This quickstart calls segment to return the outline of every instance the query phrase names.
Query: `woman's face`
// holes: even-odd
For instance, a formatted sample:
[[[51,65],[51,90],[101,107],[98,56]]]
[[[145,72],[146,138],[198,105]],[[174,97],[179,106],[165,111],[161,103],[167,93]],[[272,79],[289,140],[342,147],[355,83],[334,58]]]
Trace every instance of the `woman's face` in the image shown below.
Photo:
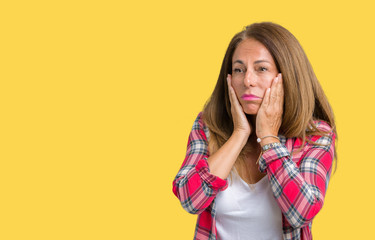
[[[235,51],[232,60],[232,86],[243,109],[246,114],[256,115],[261,104],[267,88],[271,87],[272,82],[278,73],[275,63],[270,53],[264,45],[255,39],[249,38],[240,42]]]

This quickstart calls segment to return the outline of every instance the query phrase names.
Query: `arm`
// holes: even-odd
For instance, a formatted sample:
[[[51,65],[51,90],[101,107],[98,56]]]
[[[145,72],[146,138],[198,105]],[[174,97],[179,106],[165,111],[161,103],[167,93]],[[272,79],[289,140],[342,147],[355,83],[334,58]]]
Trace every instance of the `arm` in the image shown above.
[[[251,132],[251,127],[243,110],[243,109],[238,100],[235,92],[231,84],[232,80],[232,76],[228,73],[227,79],[227,83],[229,99],[231,104],[231,112],[233,123],[234,129],[232,134],[226,142],[213,155],[209,157],[208,162],[212,173],[217,176],[221,178],[226,179],[230,173],[233,166],[241,151],[246,144],[248,140],[249,136]]]
[[[228,75],[227,80],[228,88],[228,92],[231,104],[231,111],[234,127],[234,131],[228,140],[212,155],[208,157],[208,145],[206,136],[204,132],[204,124],[201,117],[202,113],[200,113],[195,121],[189,137],[186,156],[181,168],[176,177],[173,183],[173,192],[179,199],[183,208],[190,213],[199,214],[207,208],[220,190],[225,190],[227,186],[227,181],[225,180],[228,176],[238,156],[245,145],[251,132],[251,128],[241,106],[231,85],[231,75]]]
[[[201,118],[202,113],[199,114],[194,123],[188,141],[186,157],[178,173],[173,182],[173,192],[179,199],[183,208],[190,213],[195,214],[199,214],[210,205],[212,201],[220,190],[226,189],[227,185],[227,181],[212,174],[211,175],[207,160],[208,158],[208,145],[206,136],[203,129],[203,122]]]
[[[313,145],[309,143],[304,148],[299,167],[293,161],[287,148],[282,144],[270,149],[263,153],[259,161],[259,170],[263,172],[266,171],[271,184],[273,193],[283,214],[289,223],[294,228],[300,228],[309,224],[320,210],[322,208],[332,168],[332,163],[334,155],[335,136],[332,131],[328,136],[313,136],[312,140],[326,146]],[[325,125],[323,131],[329,128],[328,124],[321,122],[321,125]]]

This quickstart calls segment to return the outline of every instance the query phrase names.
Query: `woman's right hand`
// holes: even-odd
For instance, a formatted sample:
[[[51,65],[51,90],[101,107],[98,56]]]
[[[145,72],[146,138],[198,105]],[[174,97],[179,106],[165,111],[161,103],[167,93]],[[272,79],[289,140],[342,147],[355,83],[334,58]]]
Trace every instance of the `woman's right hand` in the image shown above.
[[[228,88],[228,92],[231,105],[231,111],[234,127],[234,133],[238,132],[239,133],[244,134],[248,137],[250,134],[252,130],[250,125],[244,112],[242,106],[241,106],[234,90],[231,83],[232,81],[231,76],[229,73],[227,77]]]

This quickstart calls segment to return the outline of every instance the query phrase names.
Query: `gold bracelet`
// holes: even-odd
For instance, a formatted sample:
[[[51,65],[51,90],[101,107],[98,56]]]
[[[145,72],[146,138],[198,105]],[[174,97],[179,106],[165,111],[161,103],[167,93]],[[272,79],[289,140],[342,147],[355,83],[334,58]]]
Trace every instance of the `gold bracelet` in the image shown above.
[[[279,137],[272,135],[268,135],[263,137],[258,138],[260,137],[257,138],[257,142],[260,143],[262,139],[269,137],[272,137],[278,139],[280,141]]]

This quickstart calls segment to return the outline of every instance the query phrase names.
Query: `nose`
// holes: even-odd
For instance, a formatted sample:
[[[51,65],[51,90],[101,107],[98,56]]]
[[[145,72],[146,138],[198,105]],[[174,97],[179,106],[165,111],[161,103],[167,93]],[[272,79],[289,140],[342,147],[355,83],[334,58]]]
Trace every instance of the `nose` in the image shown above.
[[[251,71],[247,71],[244,78],[244,85],[247,87],[254,86],[256,79],[254,78],[256,78],[255,74]]]

